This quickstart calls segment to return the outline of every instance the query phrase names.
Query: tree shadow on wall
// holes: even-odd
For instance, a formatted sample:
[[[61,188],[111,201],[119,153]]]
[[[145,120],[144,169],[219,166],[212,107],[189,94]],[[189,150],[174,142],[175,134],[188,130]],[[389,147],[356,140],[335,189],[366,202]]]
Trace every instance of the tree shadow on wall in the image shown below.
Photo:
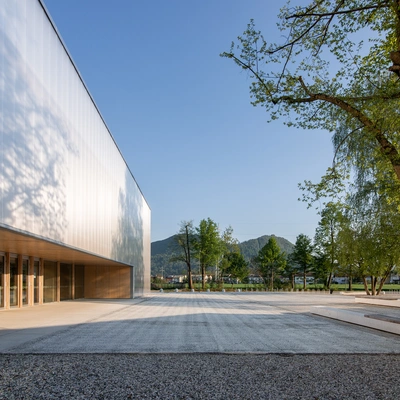
[[[144,228],[143,223],[144,199],[136,183],[128,168],[125,173],[125,189],[120,189],[119,196],[119,208],[118,229],[112,240],[112,249],[111,254],[112,258],[121,262],[134,266],[134,277],[135,293],[139,294],[143,293],[145,268],[143,255],[144,247]]]
[[[0,220],[2,224],[34,233],[58,241],[63,241],[67,227],[66,198],[67,156],[72,153],[76,155],[78,152],[69,138],[67,123],[51,94],[47,92],[35,74],[22,58],[18,48],[0,30],[0,56],[2,63],[0,74],[0,93],[1,103],[0,124],[2,144],[0,148],[0,183],[1,187],[0,200],[1,211]]]

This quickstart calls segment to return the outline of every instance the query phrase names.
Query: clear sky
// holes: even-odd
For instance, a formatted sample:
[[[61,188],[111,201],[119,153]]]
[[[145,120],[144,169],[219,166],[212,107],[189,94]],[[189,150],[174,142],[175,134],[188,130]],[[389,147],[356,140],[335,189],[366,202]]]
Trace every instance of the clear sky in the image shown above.
[[[244,31],[251,17],[269,42],[283,41],[276,27],[278,10],[284,2],[257,0],[43,0],[76,65],[152,210],[152,241],[162,240],[176,233],[182,220],[193,220],[196,226],[201,219],[209,217],[219,224],[221,231],[231,224],[236,238],[242,241],[268,234],[282,236],[294,243],[298,234],[304,233],[313,238],[319,218],[314,210],[307,210],[305,204],[297,200],[302,195],[296,184],[306,179],[317,181],[332,162],[333,152],[329,133],[321,131],[306,131],[286,127],[281,120],[267,124],[268,115],[264,109],[251,106],[248,88],[251,80],[230,60],[219,57],[220,53],[229,49],[232,40]]]

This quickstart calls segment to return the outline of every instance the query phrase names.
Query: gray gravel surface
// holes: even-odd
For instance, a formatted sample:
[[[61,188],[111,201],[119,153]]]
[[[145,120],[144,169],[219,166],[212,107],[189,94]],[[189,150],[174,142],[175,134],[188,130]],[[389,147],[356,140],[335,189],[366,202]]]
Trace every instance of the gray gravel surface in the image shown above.
[[[172,399],[377,399],[400,399],[400,354],[394,354],[230,354],[203,354],[28,354],[0,355],[0,399]]]

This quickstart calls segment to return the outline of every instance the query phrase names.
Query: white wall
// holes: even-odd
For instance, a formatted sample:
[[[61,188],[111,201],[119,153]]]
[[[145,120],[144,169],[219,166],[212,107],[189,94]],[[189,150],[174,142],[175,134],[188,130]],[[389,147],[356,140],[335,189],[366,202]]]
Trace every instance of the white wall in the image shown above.
[[[137,271],[136,291],[145,286],[143,274],[150,273],[150,210],[104,122],[44,10],[38,0],[2,0],[0,6],[0,225],[25,232],[135,266]]]

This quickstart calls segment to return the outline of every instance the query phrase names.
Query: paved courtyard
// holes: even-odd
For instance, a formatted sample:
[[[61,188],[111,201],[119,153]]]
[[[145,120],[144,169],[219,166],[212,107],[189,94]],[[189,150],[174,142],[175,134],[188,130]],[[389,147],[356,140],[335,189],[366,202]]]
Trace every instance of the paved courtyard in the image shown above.
[[[159,293],[141,299],[114,301],[92,301],[88,300],[48,304],[43,306],[0,312],[0,352],[5,353],[209,353],[279,353],[300,354],[365,353],[400,353],[400,336],[310,314],[313,305],[322,305],[360,311],[398,315],[399,309],[356,304],[351,296],[294,293]]]
[[[93,301],[89,300],[46,304],[42,306],[4,311],[0,312],[0,400],[27,399],[223,399],[320,399],[385,400],[399,398],[398,379],[400,375],[400,336],[310,314],[313,306],[321,305],[366,313],[382,313],[395,317],[399,311],[395,308],[356,304],[353,297],[333,295],[290,293],[253,293],[157,293],[141,299],[106,301]]]

